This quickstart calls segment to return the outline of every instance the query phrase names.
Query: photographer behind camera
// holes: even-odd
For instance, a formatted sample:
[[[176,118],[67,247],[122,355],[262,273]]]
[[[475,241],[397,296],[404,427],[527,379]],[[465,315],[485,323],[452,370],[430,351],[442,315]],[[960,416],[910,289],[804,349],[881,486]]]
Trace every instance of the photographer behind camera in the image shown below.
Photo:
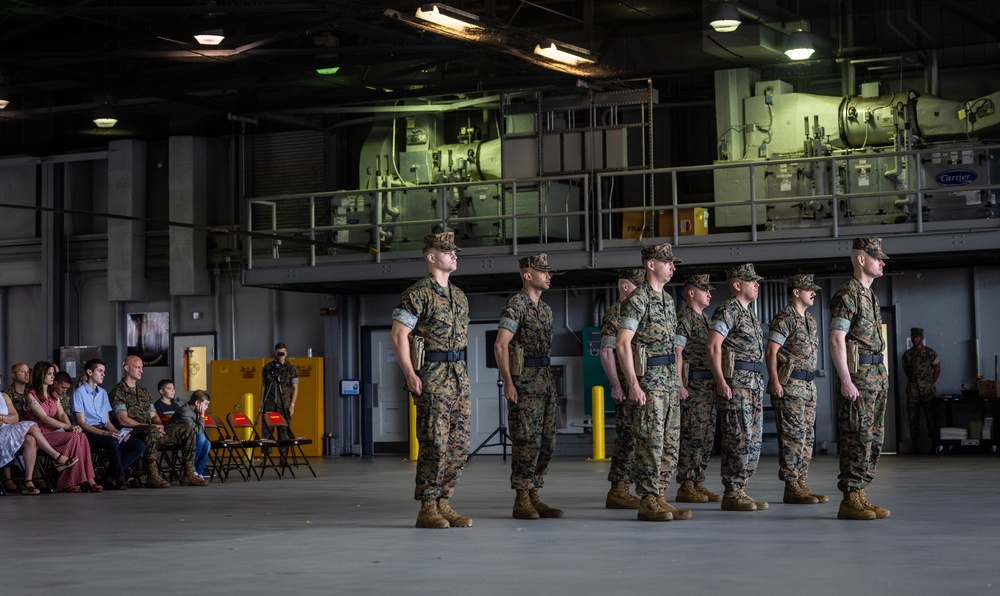
[[[277,343],[274,348],[274,360],[266,365],[262,369],[261,413],[272,411],[280,413],[290,423],[294,413],[298,390],[298,374],[297,367],[287,361],[288,351],[284,343]],[[288,427],[278,428],[278,439],[289,439],[293,438]],[[272,438],[272,430],[261,421],[262,435],[266,440]]]

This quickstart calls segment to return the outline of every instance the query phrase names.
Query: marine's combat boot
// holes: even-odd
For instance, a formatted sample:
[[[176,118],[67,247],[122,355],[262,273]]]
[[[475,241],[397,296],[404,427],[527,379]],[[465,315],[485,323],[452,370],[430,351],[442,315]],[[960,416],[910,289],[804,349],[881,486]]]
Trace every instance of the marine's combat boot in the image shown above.
[[[637,515],[638,521],[671,521],[673,518],[671,512],[661,508],[657,501],[657,496],[652,494],[646,494],[641,499]]]
[[[606,508],[611,509],[638,509],[640,500],[629,492],[629,484],[626,482],[618,482],[613,484],[606,498]]]
[[[757,511],[756,503],[740,488],[727,488],[723,496],[721,503],[721,509],[728,511]]]
[[[468,517],[460,515],[451,508],[449,502],[449,498],[439,498],[437,502],[437,509],[440,515],[449,523],[450,527],[471,527],[474,521]]]
[[[739,489],[743,492],[743,496],[751,500],[755,504],[756,510],[761,511],[759,510],[764,510],[768,509],[769,505],[768,501],[757,500],[750,496],[745,493],[745,489]]]
[[[856,491],[844,492],[844,498],[841,503],[837,515],[838,519],[851,520],[873,520],[877,518],[875,512],[867,509],[861,499],[860,492]]]
[[[829,497],[827,495],[814,492],[812,489],[807,486],[803,477],[798,478],[798,483],[800,487],[811,495],[816,498],[818,503],[824,503],[829,501]]]
[[[529,495],[532,508],[536,511],[539,517],[544,518],[559,518],[563,517],[564,513],[562,510],[550,507],[540,500],[537,489],[530,489]]]
[[[516,519],[527,519],[531,520],[539,518],[539,514],[532,505],[528,490],[516,490],[516,496],[513,508],[512,517]]]
[[[681,483],[677,491],[675,499],[677,502],[700,503],[708,502],[708,496],[697,490],[693,481],[688,480]]]
[[[424,500],[422,504],[416,520],[416,528],[444,529],[450,527],[449,521],[442,516],[439,511],[435,500]]]
[[[722,500],[722,495],[710,491],[705,487],[703,482],[698,482],[694,485],[696,490],[707,497],[709,502],[718,502]]]
[[[180,486],[207,486],[208,481],[198,476],[194,470],[193,462],[186,462],[184,466],[184,470],[180,478]]]
[[[888,509],[876,506],[869,502],[866,497],[866,492],[862,488],[859,492],[860,499],[865,508],[875,513],[877,519],[884,519],[890,517],[891,511]]]
[[[657,499],[657,503],[660,509],[670,512],[673,520],[684,520],[689,519],[692,515],[692,511],[689,509],[684,509],[678,508],[667,502],[662,494],[658,494]]]
[[[783,501],[786,504],[816,504],[819,502],[817,498],[801,487],[798,480],[790,480],[785,482]]]
[[[163,478],[158,468],[158,464],[155,462],[150,462],[147,467],[147,478],[144,484],[145,488],[170,488],[170,483]]]

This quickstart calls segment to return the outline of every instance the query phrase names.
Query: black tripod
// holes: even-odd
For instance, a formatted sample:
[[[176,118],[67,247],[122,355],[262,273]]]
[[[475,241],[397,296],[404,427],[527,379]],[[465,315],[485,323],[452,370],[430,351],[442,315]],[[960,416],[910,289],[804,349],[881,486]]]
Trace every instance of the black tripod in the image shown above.
[[[501,446],[502,450],[503,461],[506,461],[507,447],[512,441],[507,429],[505,411],[505,402],[503,390],[503,381],[498,369],[497,385],[498,395],[498,407],[499,425],[484,441],[469,454],[466,460],[471,460],[483,447]],[[486,331],[486,359],[487,368],[499,369],[493,350],[498,330]],[[492,439],[499,435],[497,443],[489,443]]]
[[[260,421],[261,427],[261,435],[263,436],[268,429],[264,419],[265,412],[267,403],[272,403],[275,411],[279,410],[278,406],[280,398],[280,377],[278,367],[272,366],[270,369],[270,376],[265,394],[261,398],[260,408],[256,420]],[[268,438],[274,438],[268,431]]]

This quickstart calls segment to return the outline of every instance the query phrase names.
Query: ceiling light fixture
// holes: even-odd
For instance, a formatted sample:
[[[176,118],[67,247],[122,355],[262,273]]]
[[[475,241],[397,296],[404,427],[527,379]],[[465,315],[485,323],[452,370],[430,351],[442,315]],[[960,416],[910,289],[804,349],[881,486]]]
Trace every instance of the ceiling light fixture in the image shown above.
[[[5,109],[9,104],[9,99],[7,94],[4,88],[0,85],[0,110]]]
[[[112,128],[117,124],[118,120],[114,108],[109,104],[105,103],[98,106],[94,114],[93,121],[96,126],[100,128]]]
[[[577,66],[583,64],[593,64],[597,59],[585,49],[560,42],[551,40],[547,40],[541,44],[535,45],[534,54],[542,56],[548,59],[573,66]]]
[[[809,59],[815,51],[810,37],[806,31],[801,28],[791,34],[787,41],[785,53],[791,60],[799,61]],[[805,29],[808,30],[808,24]]]
[[[221,29],[217,29],[195,33],[194,38],[200,45],[208,45],[212,46],[219,45],[225,38],[224,31]]]
[[[424,5],[418,8],[415,16],[419,19],[423,20],[451,29],[458,31],[465,31],[471,29],[483,29],[477,16],[439,3],[433,3]]]
[[[735,3],[732,3],[723,1],[717,4],[713,12],[712,19],[709,24],[716,32],[730,32],[734,31],[740,26],[741,22],[740,16]]]

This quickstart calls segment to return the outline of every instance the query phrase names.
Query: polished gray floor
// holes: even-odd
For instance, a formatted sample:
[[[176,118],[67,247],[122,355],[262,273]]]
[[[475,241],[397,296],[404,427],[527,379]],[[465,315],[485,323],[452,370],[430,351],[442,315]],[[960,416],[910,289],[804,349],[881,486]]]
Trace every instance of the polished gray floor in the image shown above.
[[[836,457],[823,455],[814,462],[810,479],[813,488],[831,493],[831,503],[808,506],[782,504],[775,458],[764,458],[748,492],[773,504],[768,511],[748,513],[722,512],[716,504],[695,505],[692,520],[661,523],[637,523],[634,511],[610,511],[603,507],[608,463],[562,458],[554,462],[543,494],[551,504],[566,509],[565,519],[518,522],[510,517],[509,465],[498,456],[479,456],[469,463],[452,505],[475,520],[474,528],[423,531],[413,528],[417,505],[412,499],[413,465],[398,457],[317,459],[318,478],[216,483],[204,488],[139,489],[96,495],[8,496],[0,499],[0,585],[4,594],[76,590],[86,594],[172,593],[423,594],[777,594],[987,594],[1000,592],[1000,559],[997,534],[1000,529],[1000,459],[991,457],[884,457],[868,497],[893,511],[891,519],[868,522],[837,521]],[[717,480],[718,460],[713,459],[709,479]]]

